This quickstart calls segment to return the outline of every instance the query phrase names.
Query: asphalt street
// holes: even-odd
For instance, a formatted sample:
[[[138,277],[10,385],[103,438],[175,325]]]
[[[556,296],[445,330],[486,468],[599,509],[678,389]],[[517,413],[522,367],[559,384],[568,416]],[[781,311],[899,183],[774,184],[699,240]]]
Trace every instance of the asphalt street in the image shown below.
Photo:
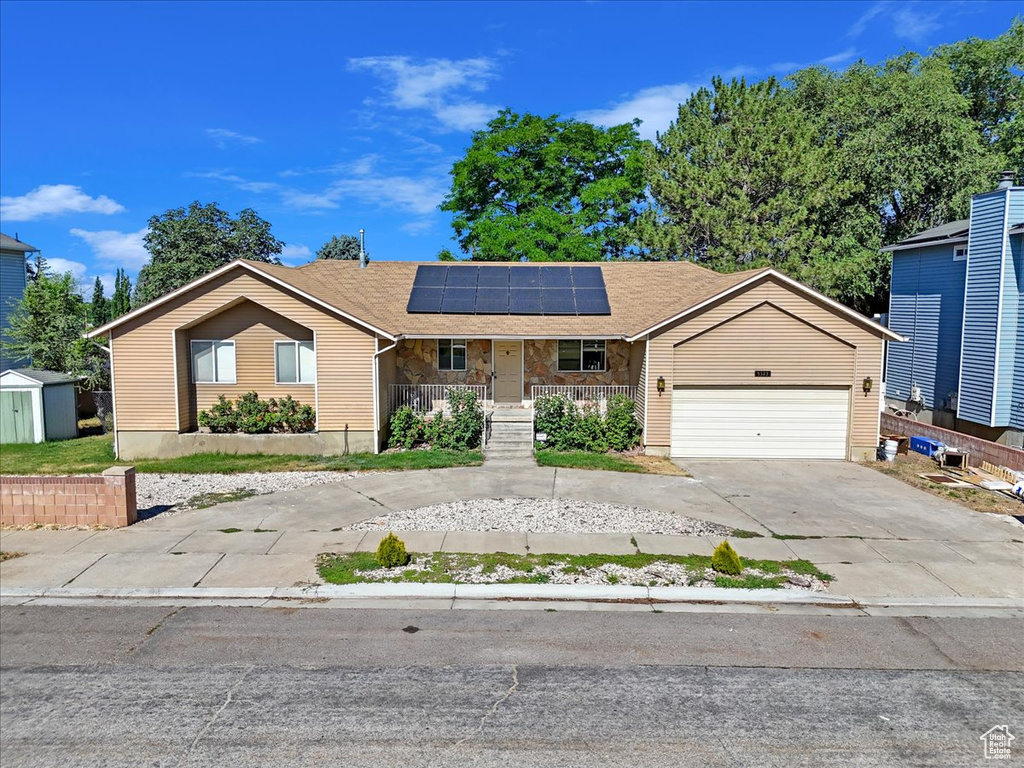
[[[292,608],[118,608],[21,606],[0,609],[0,765],[12,766],[194,766],[204,765],[600,766],[985,765],[980,735],[996,724],[1024,733],[1024,623],[1015,618],[928,619],[828,616],[512,611],[441,611]]]

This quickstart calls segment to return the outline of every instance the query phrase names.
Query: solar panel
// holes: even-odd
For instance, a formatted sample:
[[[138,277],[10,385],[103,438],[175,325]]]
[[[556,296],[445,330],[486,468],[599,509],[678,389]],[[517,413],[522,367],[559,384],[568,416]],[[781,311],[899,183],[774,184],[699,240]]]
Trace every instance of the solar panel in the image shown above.
[[[475,266],[454,266],[449,268],[446,283],[446,288],[457,287],[476,287],[479,267]]]
[[[577,288],[604,288],[605,285],[601,268],[595,266],[581,267],[575,266],[571,268],[573,286]]]
[[[479,270],[477,285],[482,288],[486,287],[501,288],[507,289],[509,286],[509,267],[481,267]]]
[[[567,315],[576,314],[575,304],[573,296],[573,292],[571,288],[544,288],[541,292],[542,308],[543,314],[548,315],[552,314]]]
[[[415,287],[423,287],[427,286],[440,287],[444,286],[448,270],[448,266],[432,265],[418,266],[414,284]]]
[[[541,278],[541,284],[543,288],[572,288],[570,268],[566,267],[545,266],[540,268]]]
[[[510,284],[512,288],[522,288],[535,287],[539,288],[541,286],[540,273],[540,267],[510,267]]]
[[[407,311],[411,313],[436,313],[440,312],[444,289],[439,287],[425,286],[414,286],[411,293],[407,307]]]
[[[510,288],[509,309],[509,313],[522,315],[535,314],[542,314],[541,297],[542,290],[538,288]],[[519,270],[513,269],[513,274]]]
[[[606,291],[602,288],[576,288],[574,292],[575,294],[575,301],[577,314],[584,315],[591,315],[610,314],[610,307]]]
[[[478,288],[476,292],[475,312],[478,314],[507,314],[509,306],[509,290],[506,286],[505,288]]]
[[[455,314],[474,314],[476,295],[476,288],[458,288],[446,287],[441,304],[441,312]]]

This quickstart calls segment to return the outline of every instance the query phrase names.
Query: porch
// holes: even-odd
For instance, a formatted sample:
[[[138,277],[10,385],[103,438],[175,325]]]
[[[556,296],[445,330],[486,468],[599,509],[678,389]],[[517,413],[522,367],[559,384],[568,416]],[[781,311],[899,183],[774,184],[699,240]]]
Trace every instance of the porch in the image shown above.
[[[580,405],[591,402],[603,409],[609,398],[619,393],[637,400],[644,349],[643,343],[633,344],[616,339],[484,339],[426,338],[400,340],[395,351],[395,368],[388,389],[388,415],[405,405],[421,413],[447,411],[447,392],[452,389],[474,391],[487,410],[503,407],[531,407],[535,399],[544,395],[564,395]]]

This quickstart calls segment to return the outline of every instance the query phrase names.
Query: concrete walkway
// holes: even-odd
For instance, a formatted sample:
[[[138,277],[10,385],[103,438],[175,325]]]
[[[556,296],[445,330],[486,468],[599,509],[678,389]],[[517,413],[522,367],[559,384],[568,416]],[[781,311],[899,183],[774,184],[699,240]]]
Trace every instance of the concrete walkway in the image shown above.
[[[13,531],[0,533],[0,549],[30,553],[0,565],[0,587],[37,588],[282,587],[318,581],[312,562],[316,553],[373,550],[383,533],[334,530],[387,512],[464,499],[511,497],[566,498],[624,504],[695,517],[762,534],[764,538],[731,539],[742,557],[809,560],[836,576],[832,593],[868,597],[947,597],[1024,598],[1024,526],[947,503],[863,466],[828,462],[700,462],[689,465],[697,479],[523,466],[463,468],[371,475],[219,505],[209,509],[159,516],[118,531]],[[608,553],[710,554],[717,539],[635,533],[636,548],[630,534],[538,534],[458,531],[402,532],[410,551],[418,551]],[[823,538],[775,539],[771,532]]]

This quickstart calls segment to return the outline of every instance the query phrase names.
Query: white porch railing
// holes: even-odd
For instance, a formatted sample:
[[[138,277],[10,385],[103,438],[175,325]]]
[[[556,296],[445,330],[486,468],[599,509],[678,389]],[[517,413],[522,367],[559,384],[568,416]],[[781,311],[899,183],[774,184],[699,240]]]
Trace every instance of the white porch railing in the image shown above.
[[[484,385],[432,384],[406,385],[394,384],[389,387],[389,414],[393,414],[400,407],[407,406],[420,413],[429,413],[440,411],[448,413],[447,394],[448,390],[471,390],[475,392],[482,405],[486,402],[488,386]]]
[[[546,395],[562,395],[579,404],[587,402],[596,402],[602,410],[610,397],[617,394],[623,394],[635,401],[636,397],[637,387],[624,385],[531,385],[531,400],[535,401],[538,397]]]

